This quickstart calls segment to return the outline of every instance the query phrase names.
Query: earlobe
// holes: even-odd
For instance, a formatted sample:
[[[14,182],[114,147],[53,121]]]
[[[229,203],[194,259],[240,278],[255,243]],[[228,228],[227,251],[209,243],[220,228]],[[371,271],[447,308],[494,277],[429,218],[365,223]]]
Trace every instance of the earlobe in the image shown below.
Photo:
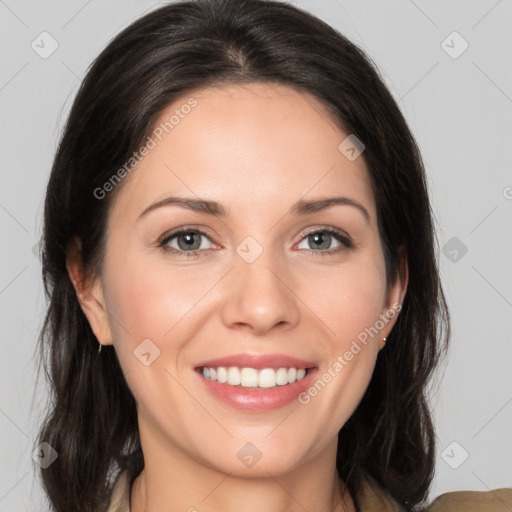
[[[89,324],[99,343],[103,345],[108,345],[112,344],[112,339],[110,327],[108,320],[108,314],[105,303],[102,284],[99,276],[95,276],[92,280],[88,279],[82,265],[81,258],[81,244],[79,239],[75,238],[68,246],[66,257],[66,265],[69,277],[74,288],[81,308],[89,323]]]

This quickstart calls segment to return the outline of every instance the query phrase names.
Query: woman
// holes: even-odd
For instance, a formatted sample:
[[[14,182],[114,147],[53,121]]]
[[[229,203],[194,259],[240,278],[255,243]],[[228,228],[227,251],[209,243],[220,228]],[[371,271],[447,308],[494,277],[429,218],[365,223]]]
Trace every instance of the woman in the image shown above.
[[[38,437],[59,455],[41,474],[52,507],[57,511],[292,510],[324,511],[423,510],[434,471],[435,436],[425,388],[445,352],[449,335],[449,318],[436,264],[436,245],[424,171],[418,148],[395,102],[364,53],[323,22],[290,5],[256,0],[201,0],[168,5],[143,17],[116,37],[93,63],[75,100],[53,166],[46,196],[43,273],[50,304],[41,340],[55,400]],[[455,499],[495,511],[511,500],[512,489],[487,493],[456,493]],[[447,494],[426,510],[456,510]]]

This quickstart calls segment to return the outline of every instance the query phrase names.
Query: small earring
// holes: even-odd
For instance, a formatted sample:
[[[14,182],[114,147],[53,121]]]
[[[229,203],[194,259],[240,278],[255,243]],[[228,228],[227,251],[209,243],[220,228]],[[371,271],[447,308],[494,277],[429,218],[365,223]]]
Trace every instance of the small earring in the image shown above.
[[[98,355],[100,353],[102,348],[102,344],[100,343],[99,342]]]
[[[386,341],[386,337],[383,337],[382,339],[385,345]]]

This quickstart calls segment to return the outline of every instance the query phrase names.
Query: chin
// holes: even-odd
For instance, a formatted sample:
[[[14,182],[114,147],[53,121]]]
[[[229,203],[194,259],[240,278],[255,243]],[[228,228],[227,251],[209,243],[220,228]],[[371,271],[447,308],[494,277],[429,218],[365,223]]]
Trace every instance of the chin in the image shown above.
[[[233,440],[225,447],[217,446],[217,453],[209,453],[203,458],[204,464],[218,471],[240,478],[268,478],[269,474],[273,476],[285,475],[297,469],[306,458],[300,456],[296,449],[284,450],[282,444],[271,442],[263,437],[256,439],[253,442],[245,440]]]

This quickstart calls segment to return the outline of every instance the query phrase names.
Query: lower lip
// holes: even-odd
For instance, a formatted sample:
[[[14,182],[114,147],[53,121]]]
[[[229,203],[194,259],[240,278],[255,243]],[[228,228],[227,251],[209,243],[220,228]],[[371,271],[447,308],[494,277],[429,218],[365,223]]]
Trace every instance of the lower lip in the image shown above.
[[[206,379],[202,374],[195,370],[195,372],[204,383],[207,388],[214,396],[230,406],[234,408],[249,411],[267,411],[281,408],[296,400],[299,394],[309,388],[318,369],[314,368],[309,370],[304,378],[291,384],[283,385],[279,385],[272,388],[247,388],[220,383],[210,379]]]

